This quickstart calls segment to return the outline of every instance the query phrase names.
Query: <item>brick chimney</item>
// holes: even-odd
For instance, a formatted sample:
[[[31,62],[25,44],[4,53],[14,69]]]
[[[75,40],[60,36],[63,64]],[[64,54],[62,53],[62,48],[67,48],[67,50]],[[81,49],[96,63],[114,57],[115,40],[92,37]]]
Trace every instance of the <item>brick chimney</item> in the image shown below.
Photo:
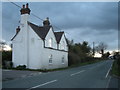
[[[27,23],[29,20],[30,12],[31,10],[29,8],[28,2],[26,5],[23,5],[20,11],[21,13],[21,18],[20,22],[21,26],[20,24],[21,29],[24,27],[27,27]],[[25,29],[26,28],[24,28],[24,29]]]
[[[16,29],[16,34],[20,31],[20,27],[19,25]]]
[[[23,13],[24,14],[30,14],[31,9],[30,11],[29,6],[27,2],[26,6],[26,8],[24,4],[20,11],[22,16]]]
[[[46,20],[43,21],[43,26],[50,26],[49,18],[47,16]]]

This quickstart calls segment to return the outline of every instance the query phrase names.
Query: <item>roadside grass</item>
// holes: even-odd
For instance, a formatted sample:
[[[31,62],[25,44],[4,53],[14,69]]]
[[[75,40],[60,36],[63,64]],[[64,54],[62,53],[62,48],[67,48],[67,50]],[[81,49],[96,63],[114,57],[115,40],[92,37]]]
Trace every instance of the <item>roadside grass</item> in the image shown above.
[[[112,69],[111,72],[112,75],[120,77],[120,67],[117,62],[117,61],[116,59],[113,63]]]
[[[2,69],[2,62],[0,60],[0,69]]]
[[[69,68],[76,67],[82,66],[95,63],[100,62],[105,60],[92,60],[94,61],[83,62],[85,63],[80,63],[73,65],[69,66],[71,67]]]
[[[85,63],[80,63],[66,67],[62,68],[50,69],[27,69],[29,68],[23,69],[11,68],[9,69],[16,70],[21,70],[34,71],[45,72],[49,72],[61,70],[64,70],[76,67],[83,66],[95,63],[100,62],[105,60],[92,60],[94,61],[83,62]]]

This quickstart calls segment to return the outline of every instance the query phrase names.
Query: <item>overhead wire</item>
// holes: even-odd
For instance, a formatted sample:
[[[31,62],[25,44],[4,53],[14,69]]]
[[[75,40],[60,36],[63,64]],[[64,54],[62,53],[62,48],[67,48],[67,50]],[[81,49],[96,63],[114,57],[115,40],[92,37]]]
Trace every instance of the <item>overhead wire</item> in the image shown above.
[[[31,15],[37,18],[42,21],[43,21],[45,20],[41,18],[33,13],[31,13]],[[20,8],[22,8],[22,7],[13,2],[9,0],[8,0],[10,3]],[[63,30],[61,28],[57,27],[57,26],[52,24],[52,26],[56,28],[58,30]]]
[[[43,19],[31,12],[31,15],[42,21],[44,21],[44,19]],[[18,8],[22,8],[22,7],[15,3],[9,0],[8,0],[10,3],[18,7]],[[59,27],[57,27],[57,26],[52,24],[53,27],[57,29],[55,30],[60,30],[61,33],[61,30],[64,30]],[[70,36],[71,36],[71,34],[65,31],[64,32]]]

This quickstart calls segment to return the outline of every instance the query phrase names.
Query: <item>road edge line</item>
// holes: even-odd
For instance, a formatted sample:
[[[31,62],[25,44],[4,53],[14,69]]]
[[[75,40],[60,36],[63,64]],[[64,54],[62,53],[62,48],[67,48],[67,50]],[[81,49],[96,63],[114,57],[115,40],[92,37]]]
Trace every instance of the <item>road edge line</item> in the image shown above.
[[[107,78],[110,72],[110,71],[112,68],[113,63],[112,63],[105,77],[106,78]]]
[[[110,81],[112,77],[110,77],[107,84],[105,88],[109,88]]]

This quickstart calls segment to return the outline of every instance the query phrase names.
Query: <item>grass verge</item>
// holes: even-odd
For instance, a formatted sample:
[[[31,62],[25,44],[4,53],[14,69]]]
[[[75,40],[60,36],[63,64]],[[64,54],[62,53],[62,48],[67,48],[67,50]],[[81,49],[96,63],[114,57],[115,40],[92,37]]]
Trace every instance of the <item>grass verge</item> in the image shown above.
[[[116,59],[113,63],[112,70],[111,69],[111,74],[116,76],[120,77],[120,68],[118,67],[120,67],[117,62],[117,61]]]
[[[83,62],[85,63],[80,63],[73,65],[69,66],[71,67],[75,67],[82,66],[95,63],[102,61],[105,61],[103,60],[92,60],[94,61]]]

